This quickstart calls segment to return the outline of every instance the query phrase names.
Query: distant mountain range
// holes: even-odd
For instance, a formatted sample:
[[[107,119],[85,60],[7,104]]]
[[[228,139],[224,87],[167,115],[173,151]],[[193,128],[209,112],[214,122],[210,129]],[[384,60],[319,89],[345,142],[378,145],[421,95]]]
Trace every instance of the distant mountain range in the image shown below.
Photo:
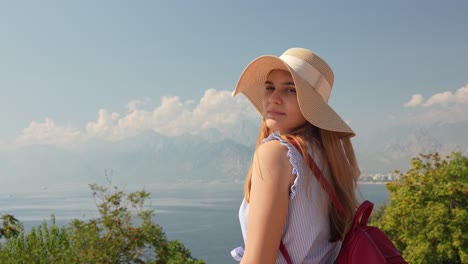
[[[425,154],[438,152],[443,155],[447,155],[455,151],[468,155],[468,138],[466,145],[455,144],[441,140],[432,135],[428,129],[422,128],[415,128],[415,129],[402,136],[392,138],[384,135],[380,139],[382,145],[374,151],[370,151],[366,153],[361,152],[358,156],[363,173],[386,173],[398,170],[405,172],[410,166],[410,159],[413,157],[417,157],[421,154]],[[378,146],[378,143],[374,143]]]
[[[190,135],[174,137],[164,136],[154,132],[146,132],[135,137],[116,142],[93,140],[73,149],[63,149],[47,145],[37,145],[19,148],[14,150],[0,150],[0,178],[2,183],[0,189],[9,188],[21,188],[26,186],[37,187],[47,186],[53,183],[87,183],[102,182],[106,174],[117,182],[145,184],[157,182],[161,183],[220,182],[242,182],[250,165],[254,147],[255,136],[240,142],[236,142],[213,131],[202,135]],[[387,173],[396,169],[405,170],[409,167],[411,157],[421,153],[461,151],[467,154],[467,147],[443,144],[424,130],[419,129],[400,140],[387,141],[379,151],[361,153],[359,145],[355,145],[362,173]]]
[[[38,145],[0,152],[0,174],[4,187],[6,183],[14,186],[33,184],[40,186],[46,186],[51,183],[81,182],[92,183],[97,181],[101,182],[105,175],[111,177],[118,182],[130,182],[147,183],[158,182],[179,183],[195,181],[204,182],[235,182],[243,180],[251,160],[253,149],[228,139],[224,139],[212,142],[199,136],[166,137],[154,132],[147,132],[138,136],[117,142],[100,141],[94,140],[74,149],[60,149],[53,146]]]

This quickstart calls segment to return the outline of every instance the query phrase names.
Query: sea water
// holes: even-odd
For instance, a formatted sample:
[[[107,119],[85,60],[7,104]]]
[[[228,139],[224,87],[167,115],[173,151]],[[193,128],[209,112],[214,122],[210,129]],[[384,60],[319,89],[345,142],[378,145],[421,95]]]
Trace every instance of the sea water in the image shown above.
[[[243,186],[239,184],[203,184],[205,185],[151,186],[146,186],[145,190],[151,193],[151,199],[147,202],[147,207],[155,210],[155,222],[162,226],[169,240],[178,239],[191,251],[193,257],[203,259],[208,263],[237,263],[230,257],[230,251],[234,248],[243,244],[238,217],[238,211],[242,198]],[[98,217],[96,202],[92,196],[91,191],[82,190],[78,191],[66,190],[42,190],[37,192],[7,193],[0,194],[0,214],[12,214],[22,222],[27,230],[42,223],[42,221],[50,219],[50,215],[54,213],[58,226],[65,226],[72,218],[87,219]],[[360,188],[362,199],[367,199],[378,205],[388,200],[389,195],[384,185],[378,184],[363,184]],[[126,191],[134,191],[138,189],[129,189]]]

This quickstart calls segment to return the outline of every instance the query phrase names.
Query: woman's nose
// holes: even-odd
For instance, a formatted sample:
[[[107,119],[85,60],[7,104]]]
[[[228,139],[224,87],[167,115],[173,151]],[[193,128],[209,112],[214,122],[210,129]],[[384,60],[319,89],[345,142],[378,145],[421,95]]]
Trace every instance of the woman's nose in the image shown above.
[[[269,97],[269,99],[268,97],[270,103],[275,103],[277,104],[281,102],[281,100],[280,96],[277,91],[274,91]]]

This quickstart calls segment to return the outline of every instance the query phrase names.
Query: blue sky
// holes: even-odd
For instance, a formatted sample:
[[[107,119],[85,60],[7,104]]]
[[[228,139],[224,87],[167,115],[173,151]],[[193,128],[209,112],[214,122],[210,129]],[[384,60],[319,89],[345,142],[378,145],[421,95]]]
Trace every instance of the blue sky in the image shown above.
[[[0,132],[0,147],[7,148],[36,144],[67,146],[96,138],[118,140],[149,130],[172,135],[235,124],[243,119],[255,120],[255,115],[243,100],[229,97],[243,68],[253,59],[264,54],[279,55],[289,47],[305,47],[317,52],[330,64],[336,76],[330,103],[358,134],[356,141],[364,146],[366,141],[390,134],[403,135],[416,126],[424,127],[439,137],[452,143],[468,146],[465,133],[468,125],[468,1],[422,1],[409,1],[239,1],[0,1],[0,97],[2,128]]]

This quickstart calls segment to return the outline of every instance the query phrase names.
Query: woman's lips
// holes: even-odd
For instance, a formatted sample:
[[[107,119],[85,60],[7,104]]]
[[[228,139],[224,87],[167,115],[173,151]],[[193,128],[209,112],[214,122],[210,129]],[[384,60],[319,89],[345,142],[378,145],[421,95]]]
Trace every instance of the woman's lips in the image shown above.
[[[282,112],[273,110],[269,110],[268,112],[267,110],[267,115],[273,117],[284,115],[284,113]]]

